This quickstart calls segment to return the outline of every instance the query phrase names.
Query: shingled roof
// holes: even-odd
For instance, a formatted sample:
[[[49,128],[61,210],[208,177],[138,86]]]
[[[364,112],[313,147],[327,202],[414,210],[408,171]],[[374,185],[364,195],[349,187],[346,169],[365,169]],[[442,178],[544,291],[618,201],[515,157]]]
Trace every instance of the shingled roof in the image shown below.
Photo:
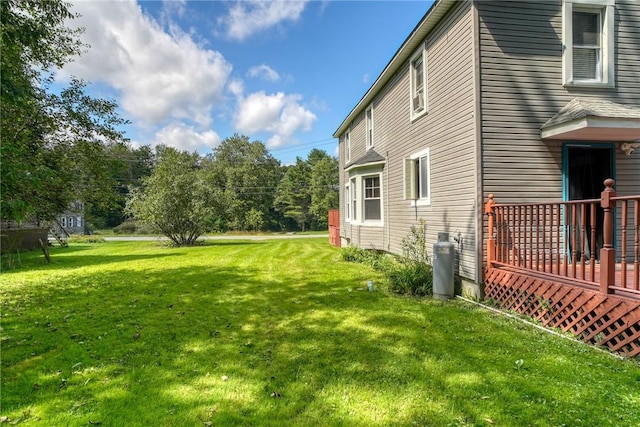
[[[634,141],[640,139],[640,108],[634,107],[600,99],[575,98],[552,117],[541,127],[541,135],[543,139],[561,139],[565,140],[576,139],[604,141]]]
[[[371,164],[377,164],[385,162],[385,158],[378,153],[374,150],[370,148],[365,155],[346,165],[345,168],[350,168],[358,166],[363,166]]]

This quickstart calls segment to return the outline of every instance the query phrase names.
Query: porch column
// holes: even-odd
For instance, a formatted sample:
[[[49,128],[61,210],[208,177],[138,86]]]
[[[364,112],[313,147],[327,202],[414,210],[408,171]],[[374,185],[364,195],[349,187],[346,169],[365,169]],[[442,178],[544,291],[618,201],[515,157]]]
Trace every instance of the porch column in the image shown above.
[[[603,247],[600,253],[600,292],[606,294],[611,293],[610,287],[615,285],[615,250],[613,246],[613,209],[615,206],[615,201],[610,199],[616,197],[616,193],[613,187],[616,182],[610,178],[604,181],[605,188],[601,195],[601,206],[604,211],[603,236]]]

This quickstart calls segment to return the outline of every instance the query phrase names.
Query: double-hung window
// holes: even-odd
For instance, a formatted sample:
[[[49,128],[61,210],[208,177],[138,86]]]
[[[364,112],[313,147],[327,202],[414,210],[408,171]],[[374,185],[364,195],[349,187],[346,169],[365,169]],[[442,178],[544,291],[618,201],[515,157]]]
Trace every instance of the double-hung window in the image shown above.
[[[350,162],[351,152],[350,132],[350,128],[345,132],[344,139],[344,148],[345,164],[349,162]]]
[[[379,174],[374,176],[367,176],[363,177],[364,189],[364,221],[373,220],[381,220],[382,207],[381,206],[381,199],[380,178]]]
[[[411,200],[414,205],[431,205],[431,199],[430,166],[430,152],[428,148],[423,151],[416,153],[405,160],[405,199]]]
[[[350,180],[350,185],[351,193],[350,197],[351,205],[351,217],[352,221],[357,221],[358,216],[357,213],[357,207],[358,203],[357,192],[356,179],[355,177]]]
[[[345,185],[345,198],[349,206],[345,208],[345,218],[349,217],[349,222],[353,225],[359,225],[375,227],[383,226],[383,199],[382,176],[382,169],[378,167],[369,167],[353,171],[347,185]]]
[[[373,123],[373,107],[369,106],[366,111],[366,149],[368,150],[374,146]]]
[[[563,84],[568,85],[591,85],[614,86],[614,14],[615,0],[564,0],[563,8]]]
[[[350,185],[348,184],[346,185],[345,186],[344,196],[345,206],[345,221],[350,222],[351,218],[350,210],[351,204],[351,200]]]
[[[414,119],[427,112],[427,76],[426,51],[423,46],[411,59],[410,64],[410,104],[411,118]]]

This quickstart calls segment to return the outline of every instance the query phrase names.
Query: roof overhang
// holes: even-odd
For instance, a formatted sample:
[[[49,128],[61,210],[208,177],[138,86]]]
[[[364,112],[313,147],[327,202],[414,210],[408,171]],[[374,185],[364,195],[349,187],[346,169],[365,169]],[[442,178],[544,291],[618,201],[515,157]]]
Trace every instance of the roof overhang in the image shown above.
[[[374,150],[370,149],[361,157],[353,162],[350,163],[345,166],[345,170],[348,171],[355,169],[383,165],[386,163],[386,159]]]
[[[335,132],[332,137],[337,138],[347,130],[354,119],[372,102],[375,97],[386,84],[412,55],[427,36],[457,0],[435,0],[427,12],[419,23],[410,34],[373,84],[358,103],[344,120]]]
[[[613,118],[588,116],[583,118],[561,123],[541,129],[541,139],[566,140],[595,141],[622,142],[633,142],[640,141],[640,119],[635,119]]]
[[[597,141],[608,142],[618,142],[635,143],[640,142],[640,108],[632,106],[624,105],[601,99],[586,99],[576,98],[571,101],[541,127],[541,139],[546,140]]]
[[[377,162],[372,162],[364,164],[353,164],[345,168],[345,171],[350,171],[356,169],[362,169],[377,166],[384,166],[386,162],[384,161],[379,161]]]

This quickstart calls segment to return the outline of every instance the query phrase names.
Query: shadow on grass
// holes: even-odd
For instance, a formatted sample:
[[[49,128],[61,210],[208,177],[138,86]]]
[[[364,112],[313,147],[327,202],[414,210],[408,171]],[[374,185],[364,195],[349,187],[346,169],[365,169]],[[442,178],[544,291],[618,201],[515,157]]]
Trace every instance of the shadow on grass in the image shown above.
[[[574,400],[578,398],[586,408],[601,388],[576,385],[557,377],[562,370],[579,371],[576,360],[558,357],[551,366],[536,362],[536,345],[545,345],[543,336],[516,329],[498,328],[474,309],[454,302],[404,300],[376,292],[359,291],[363,275],[339,262],[329,269],[344,269],[344,278],[328,278],[327,272],[310,264],[303,274],[284,268],[277,277],[264,275],[263,266],[254,267],[221,265],[164,268],[152,274],[128,269],[71,279],[21,301],[3,302],[2,410],[12,414],[29,413],[53,424],[154,425],[196,425],[210,422],[216,425],[523,425],[533,420],[574,425],[579,413]],[[610,391],[612,400],[624,395],[638,397],[631,380],[622,390]],[[517,371],[513,361],[524,356],[526,364]],[[603,379],[621,374],[604,369]],[[84,279],[91,286],[78,286]]]

